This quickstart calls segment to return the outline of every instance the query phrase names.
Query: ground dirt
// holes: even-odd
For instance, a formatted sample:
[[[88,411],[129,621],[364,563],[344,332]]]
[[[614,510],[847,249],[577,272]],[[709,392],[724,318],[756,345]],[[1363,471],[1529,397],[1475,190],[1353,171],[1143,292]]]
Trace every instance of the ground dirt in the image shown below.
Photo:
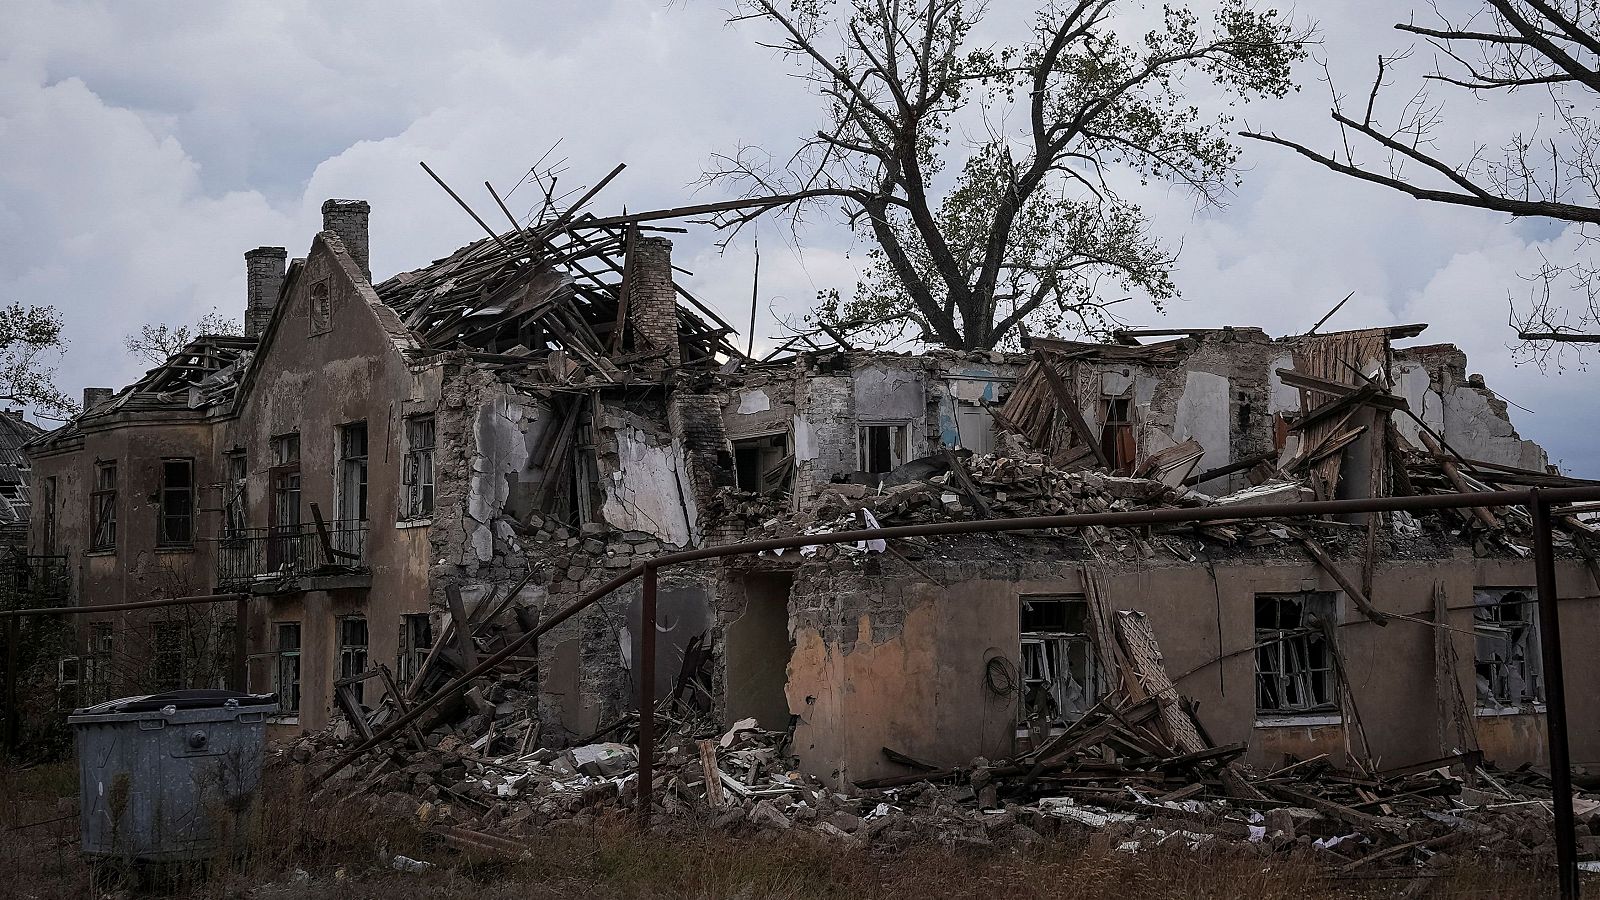
[[[431,898],[487,900],[566,897],[819,898],[1080,898],[1295,898],[1464,897],[1527,898],[1551,896],[1555,889],[1553,872],[1533,871],[1468,857],[1450,859],[1409,879],[1337,877],[1312,857],[1182,850],[1123,854],[1092,832],[1009,850],[911,846],[895,852],[852,850],[812,833],[734,835],[691,822],[660,823],[646,835],[625,819],[551,829],[528,841],[521,859],[464,855],[409,818],[377,820],[361,809],[307,803],[292,790],[271,790],[243,851],[212,865],[143,873],[137,886],[114,871],[95,884],[90,866],[77,854],[76,772],[69,763],[0,771],[0,898],[169,897],[280,900],[336,896],[342,900]],[[427,862],[424,871],[396,871],[395,855]]]

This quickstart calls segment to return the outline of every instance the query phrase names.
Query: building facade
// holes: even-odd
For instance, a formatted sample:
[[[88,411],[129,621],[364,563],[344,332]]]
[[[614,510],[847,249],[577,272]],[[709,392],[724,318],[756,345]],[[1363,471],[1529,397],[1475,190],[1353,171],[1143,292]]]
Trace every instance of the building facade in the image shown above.
[[[234,591],[250,599],[170,613],[88,616],[80,638],[91,696],[136,687],[239,683],[283,697],[278,737],[331,723],[342,678],[374,710],[427,671],[460,672],[478,648],[459,634],[521,633],[640,560],[673,549],[880,522],[1447,492],[1510,484],[1567,484],[1450,345],[1394,346],[1422,332],[1416,325],[1274,339],[1252,327],[1124,334],[1112,345],[1034,339],[1023,353],[869,354],[817,337],[802,353],[747,360],[725,340],[731,330],[673,279],[669,242],[634,225],[510,231],[374,285],[367,265],[366,204],[332,200],[303,260],[271,247],[248,253],[247,336],[206,338],[29,447],[51,498],[30,531],[35,550],[67,554],[76,602],[86,605]],[[1324,752],[1398,766],[1474,746],[1505,763],[1543,758],[1543,697],[1525,525],[1513,509],[1420,518],[1397,514],[1334,522],[1241,522],[1201,528],[1095,530],[906,543],[887,554],[832,549],[704,563],[662,573],[656,685],[665,694],[695,675],[714,714],[792,729],[805,768],[846,781],[900,772],[883,747],[943,765],[1006,756],[1093,705],[1111,681],[1101,623],[1130,611],[1149,617],[1171,675],[1217,742],[1246,741],[1258,762]],[[592,734],[633,706],[640,603],[634,584],[549,631],[523,665],[543,743],[560,744]],[[1578,647],[1597,626],[1586,524],[1566,516],[1559,570],[1566,641]],[[1600,732],[1574,728],[1574,758],[1600,760]],[[1567,654],[1570,684],[1600,677],[1585,653]],[[1573,722],[1595,721],[1578,691]]]

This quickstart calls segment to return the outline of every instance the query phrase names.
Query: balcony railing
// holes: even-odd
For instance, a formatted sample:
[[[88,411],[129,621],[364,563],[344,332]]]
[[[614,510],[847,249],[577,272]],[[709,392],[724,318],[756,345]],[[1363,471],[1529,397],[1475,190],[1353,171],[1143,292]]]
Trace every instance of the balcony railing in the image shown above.
[[[365,566],[364,554],[368,523],[364,520],[333,520],[325,523],[327,544],[313,523],[265,528],[234,529],[217,541],[217,581],[220,588],[237,588],[258,581],[336,572]]]
[[[60,601],[66,600],[70,592],[70,580],[66,555],[27,555],[16,553],[4,557],[0,565],[0,596],[19,607],[59,605]]]

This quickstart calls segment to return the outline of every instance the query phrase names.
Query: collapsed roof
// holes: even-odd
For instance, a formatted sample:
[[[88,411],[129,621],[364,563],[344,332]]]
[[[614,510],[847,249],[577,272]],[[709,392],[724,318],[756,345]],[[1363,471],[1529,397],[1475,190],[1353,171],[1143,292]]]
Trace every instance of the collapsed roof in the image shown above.
[[[589,215],[571,223],[515,231],[479,240],[421,269],[399,274],[375,285],[380,300],[395,310],[422,344],[433,349],[469,349],[517,356],[559,349],[603,373],[612,374],[619,365],[662,354],[666,348],[649,347],[630,324],[626,298],[630,244],[638,240],[645,227],[591,226]],[[676,293],[709,319],[682,305],[677,308],[679,338],[685,366],[715,364],[718,356],[742,356],[726,339],[734,330],[680,284],[673,283]]]

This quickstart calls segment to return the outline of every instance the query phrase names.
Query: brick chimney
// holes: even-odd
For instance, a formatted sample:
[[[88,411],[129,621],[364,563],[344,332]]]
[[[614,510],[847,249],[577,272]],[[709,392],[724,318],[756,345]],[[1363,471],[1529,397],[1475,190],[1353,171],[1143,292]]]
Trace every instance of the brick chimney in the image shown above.
[[[323,230],[333,232],[339,236],[351,258],[370,282],[368,222],[370,213],[370,205],[364,200],[329,199],[322,204]]]
[[[115,389],[107,387],[85,387],[82,394],[82,409],[86,411],[111,400],[115,395]]]
[[[678,336],[676,300],[672,274],[671,256],[672,242],[665,237],[636,237],[630,242],[627,269],[629,313],[637,336],[642,337],[651,349],[668,349],[665,365],[676,368],[682,362]]]
[[[245,253],[247,286],[247,300],[244,323],[245,337],[259,338],[265,329],[278,300],[279,293],[285,277],[287,253],[284,247],[259,247]]]

